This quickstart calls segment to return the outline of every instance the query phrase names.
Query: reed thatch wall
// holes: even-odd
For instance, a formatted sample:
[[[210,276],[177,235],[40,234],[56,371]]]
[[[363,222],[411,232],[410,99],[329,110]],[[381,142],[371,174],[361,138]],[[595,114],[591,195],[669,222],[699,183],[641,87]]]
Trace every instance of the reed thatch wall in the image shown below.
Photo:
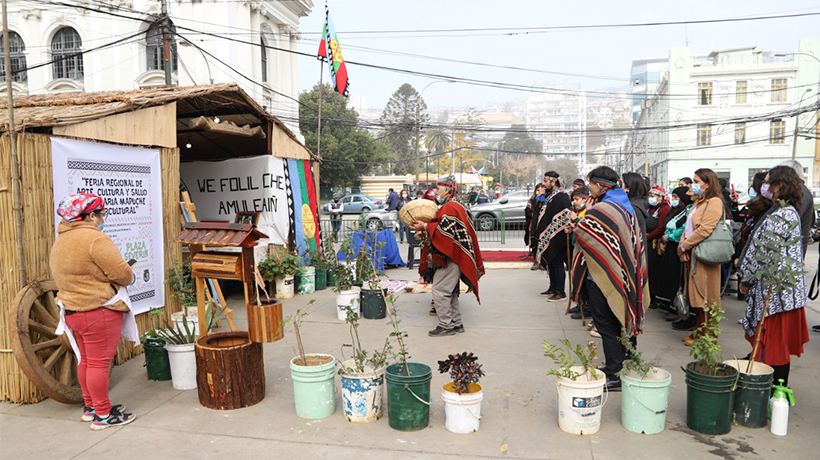
[[[49,261],[50,250],[54,240],[54,220],[50,140],[51,136],[42,134],[20,133],[17,137],[19,168],[22,184],[24,261],[29,281],[50,278]],[[3,133],[0,143],[0,268],[0,364],[0,400],[21,403],[31,403],[40,401],[45,397],[22,373],[11,351],[11,339],[8,324],[11,312],[17,308],[11,303],[20,289],[16,246],[17,236],[13,218],[11,184],[10,141],[8,133]],[[161,153],[165,255],[165,267],[170,267],[174,260],[181,260],[181,247],[171,241],[180,232],[179,185],[179,148],[162,148]],[[141,348],[121,343],[116,358],[117,365],[142,352]],[[170,291],[166,289],[166,316],[181,309],[179,303],[170,296]],[[137,315],[137,323],[141,332],[150,327],[147,315]]]

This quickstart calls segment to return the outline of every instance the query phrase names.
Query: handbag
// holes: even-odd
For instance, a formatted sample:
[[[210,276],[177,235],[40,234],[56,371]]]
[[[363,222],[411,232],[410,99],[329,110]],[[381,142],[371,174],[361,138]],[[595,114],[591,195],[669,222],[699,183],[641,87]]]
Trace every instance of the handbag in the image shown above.
[[[685,287],[688,282],[688,276],[683,286],[679,287],[679,289],[673,300],[673,305],[681,319],[685,319],[689,317],[691,309],[690,310],[690,305],[685,293]],[[682,274],[684,269],[682,266]]]
[[[716,265],[727,263],[731,261],[735,252],[731,222],[729,219],[725,219],[725,211],[724,214],[724,219],[719,221],[709,236],[694,247],[693,258],[702,263]],[[708,208],[708,201],[704,211]]]

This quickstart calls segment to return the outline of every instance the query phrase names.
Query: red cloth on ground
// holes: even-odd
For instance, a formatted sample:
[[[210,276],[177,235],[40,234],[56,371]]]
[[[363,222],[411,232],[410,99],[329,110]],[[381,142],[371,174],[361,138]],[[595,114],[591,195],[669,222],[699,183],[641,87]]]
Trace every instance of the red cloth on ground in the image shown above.
[[[468,292],[473,291],[480,305],[478,286],[478,280],[485,272],[476,234],[464,207],[460,204],[449,201],[439,208],[435,219],[426,225],[427,232],[430,242],[436,250],[433,254],[433,264],[442,267],[446,266],[447,261],[442,255],[454,261],[460,268],[462,275],[462,279],[468,286]],[[419,266],[419,273],[423,275],[428,268],[428,246],[424,245]],[[439,226],[442,220],[446,220],[440,229]]]
[[[124,313],[106,308],[99,308],[89,311],[82,311],[66,316],[66,323],[75,336],[81,357],[81,361],[78,367],[78,379],[81,386],[85,405],[94,408],[97,415],[106,415],[110,413],[111,405],[109,398],[109,366],[116,353],[120,338]]]
[[[809,342],[808,328],[804,308],[794,310],[769,316],[767,316],[763,324],[763,331],[761,337],[761,342],[755,360],[771,366],[777,366],[786,364],[790,362],[790,355],[800,356],[803,352],[803,345]],[[753,347],[755,338],[744,334]]]

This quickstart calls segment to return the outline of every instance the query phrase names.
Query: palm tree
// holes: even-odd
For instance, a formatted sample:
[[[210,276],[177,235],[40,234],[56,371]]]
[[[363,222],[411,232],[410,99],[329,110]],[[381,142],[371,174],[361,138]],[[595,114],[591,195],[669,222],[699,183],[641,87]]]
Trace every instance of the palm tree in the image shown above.
[[[440,153],[447,150],[450,146],[451,138],[445,129],[441,127],[435,127],[437,128],[432,128],[424,135],[424,144],[427,149],[436,153]]]

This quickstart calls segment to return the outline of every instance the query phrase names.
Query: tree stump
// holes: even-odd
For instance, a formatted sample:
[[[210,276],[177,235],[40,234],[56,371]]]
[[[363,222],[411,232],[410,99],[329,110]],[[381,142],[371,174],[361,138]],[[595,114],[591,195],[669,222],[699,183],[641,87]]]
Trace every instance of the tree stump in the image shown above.
[[[247,305],[247,314],[249,334],[250,340],[257,343],[274,342],[284,338],[282,301],[272,300],[268,303],[260,299]]]
[[[210,334],[196,340],[195,349],[197,368],[197,380],[199,400],[202,405],[208,408],[220,410],[228,410],[251,406],[261,401],[265,393],[265,381],[262,344],[251,342],[247,331],[227,331]]]

